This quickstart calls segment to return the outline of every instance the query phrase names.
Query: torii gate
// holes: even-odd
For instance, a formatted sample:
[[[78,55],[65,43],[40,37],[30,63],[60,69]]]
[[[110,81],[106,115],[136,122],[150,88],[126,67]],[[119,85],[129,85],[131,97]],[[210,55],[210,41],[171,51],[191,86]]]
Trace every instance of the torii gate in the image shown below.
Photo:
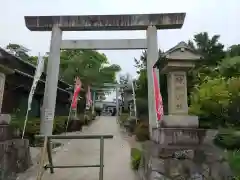
[[[147,65],[148,87],[148,98],[149,120],[149,127],[150,133],[152,133],[152,129],[156,124],[156,118],[154,97],[154,93],[152,72],[152,68],[157,60],[158,56],[157,29],[178,29],[182,27],[186,13],[167,13],[165,14],[137,14],[115,15],[101,15],[67,16],[25,16],[25,23],[28,29],[32,31],[52,31],[50,47],[49,59],[47,67],[47,78],[45,86],[44,98],[43,105],[45,114],[41,123],[41,134],[48,135],[52,135],[53,122],[55,111],[56,97],[59,71],[60,57],[60,49],[83,49],[106,50],[147,49]],[[62,31],[112,31],[114,30],[118,31],[125,30],[147,30],[146,39],[125,39],[103,40],[62,40]]]
[[[102,85],[106,88],[92,88],[94,90],[110,90],[112,88],[116,90],[116,113],[118,118],[119,112],[119,103],[118,98],[120,94],[119,93],[120,88],[125,86],[124,84],[120,84],[114,83],[116,84],[107,83],[105,83]],[[105,87],[110,87],[108,88]]]

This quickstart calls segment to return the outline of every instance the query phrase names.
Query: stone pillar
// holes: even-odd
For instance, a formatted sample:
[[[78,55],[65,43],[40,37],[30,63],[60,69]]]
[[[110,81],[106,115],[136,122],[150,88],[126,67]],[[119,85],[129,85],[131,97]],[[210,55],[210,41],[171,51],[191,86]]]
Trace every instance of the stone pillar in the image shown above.
[[[0,114],[1,112],[3,99],[4,91],[5,83],[6,75],[4,73],[0,72]]]
[[[152,128],[155,127],[156,127],[156,122],[157,120],[155,107],[154,92],[153,77],[152,72],[153,66],[157,60],[158,58],[158,52],[157,33],[157,28],[154,26],[149,26],[147,30],[147,68],[148,86],[148,102],[149,120],[149,125],[150,137],[152,134]]]
[[[166,127],[198,127],[198,117],[196,116],[192,116],[188,115],[188,111],[187,82],[187,76],[186,71],[171,71],[167,73],[168,94],[168,109],[169,115],[165,116],[164,117],[164,123]]]
[[[188,113],[187,91],[187,83],[186,72],[182,71],[175,71],[173,72],[169,72],[167,75],[168,93],[168,99],[169,103],[168,104],[169,114],[172,115],[187,115]]]
[[[0,124],[9,124],[11,120],[11,116],[8,114],[2,114],[2,106],[4,94],[5,84],[6,79],[6,75],[11,74],[15,73],[14,72],[14,71],[2,65],[0,65]]]
[[[53,121],[55,113],[56,98],[57,94],[58,80],[59,73],[60,55],[60,49],[62,38],[62,32],[60,28],[59,28],[57,24],[55,24],[52,29],[52,33],[50,45],[50,51],[48,63],[47,68],[47,75],[46,79],[44,97],[43,104],[44,116],[42,120],[41,118],[41,124],[40,133],[46,135],[50,135],[52,134],[53,126]]]

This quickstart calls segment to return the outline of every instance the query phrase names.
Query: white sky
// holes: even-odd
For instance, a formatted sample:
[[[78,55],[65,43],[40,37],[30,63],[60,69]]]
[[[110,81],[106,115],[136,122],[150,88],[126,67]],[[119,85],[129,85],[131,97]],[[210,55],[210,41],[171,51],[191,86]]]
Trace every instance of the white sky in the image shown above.
[[[197,33],[207,31],[210,35],[217,34],[221,35],[220,41],[227,46],[240,43],[240,23],[239,19],[240,15],[240,0],[152,0],[43,0],[39,1],[35,0],[0,0],[1,7],[0,16],[0,46],[4,47],[9,43],[15,43],[20,44],[32,50],[31,54],[35,55],[39,52],[44,53],[49,51],[50,32],[31,32],[25,27],[24,18],[25,15],[71,15],[114,14],[151,13],[162,13],[185,12],[187,13],[183,28],[178,30],[164,30],[158,31],[158,39],[159,49],[167,50],[181,41],[186,41],[191,38]],[[114,32],[64,32],[63,39],[95,39],[140,38],[145,38],[145,31],[124,31],[120,32],[116,31]],[[138,50],[124,51],[100,51],[105,53],[111,63],[119,64],[122,68],[121,74],[128,73],[135,77],[136,74],[134,66],[134,57],[138,58],[142,52]],[[111,100],[115,95],[111,95],[106,99]]]

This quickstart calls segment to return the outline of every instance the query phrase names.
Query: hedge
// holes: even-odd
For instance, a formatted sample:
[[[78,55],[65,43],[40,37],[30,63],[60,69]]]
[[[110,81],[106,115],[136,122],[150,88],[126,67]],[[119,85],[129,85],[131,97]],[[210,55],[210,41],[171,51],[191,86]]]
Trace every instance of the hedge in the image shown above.
[[[118,116],[120,125],[123,125],[127,120],[129,116],[129,113],[121,113],[119,117]]]
[[[131,166],[133,170],[138,170],[140,164],[142,153],[139,149],[135,148],[131,148]]]
[[[40,133],[40,118],[29,118],[27,122],[25,133],[25,138],[28,138],[30,142],[31,145],[35,145],[36,143],[34,135],[35,137],[35,135]],[[65,116],[59,116],[55,118],[53,126],[53,134],[57,134],[65,132],[66,126],[67,117]],[[10,124],[13,128],[18,130],[22,133],[20,135],[22,134],[24,125],[24,118],[12,118],[12,120]]]
[[[149,126],[147,122],[140,122],[136,127],[134,133],[136,136],[136,140],[140,141],[144,141],[149,140]]]
[[[232,150],[239,149],[240,147],[240,132],[238,131],[236,131],[232,129],[226,129],[224,130],[220,130],[218,134],[216,136],[214,140],[214,143],[219,146],[225,149]]]

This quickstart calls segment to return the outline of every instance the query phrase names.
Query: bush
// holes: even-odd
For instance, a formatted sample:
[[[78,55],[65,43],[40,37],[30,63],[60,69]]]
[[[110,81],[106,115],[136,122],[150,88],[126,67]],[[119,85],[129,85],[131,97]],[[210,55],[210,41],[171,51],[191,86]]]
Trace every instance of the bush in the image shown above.
[[[147,122],[141,122],[136,126],[134,134],[136,135],[136,140],[140,141],[144,141],[149,140],[149,126]]]
[[[84,117],[84,124],[86,125],[90,124],[91,120],[91,117],[87,114],[85,114]]]
[[[234,130],[230,129],[226,130],[221,130],[216,136],[214,140],[214,143],[219,146],[225,149],[232,150],[239,149],[240,147],[240,133]]]
[[[191,103],[189,110],[190,114],[196,115],[200,117],[200,127],[203,122],[204,126],[214,127],[223,126],[227,126],[240,125],[239,116],[240,118],[240,112],[238,111],[239,107],[240,98],[240,78],[232,78],[228,79],[220,77],[215,79],[206,78],[204,82],[197,88],[195,90],[191,95],[190,99]]]
[[[92,112],[92,120],[95,120],[96,118],[96,112],[94,112],[96,111]]]
[[[125,123],[127,120],[129,116],[129,114],[127,113],[123,113],[118,117],[119,119],[119,121],[121,125]]]
[[[32,146],[35,146],[37,142],[34,136],[40,133],[40,118],[29,118],[27,122],[25,133],[25,138],[29,139],[29,141]],[[57,134],[65,132],[66,125],[65,125],[67,118],[68,117],[62,116],[55,117],[55,118],[53,126],[53,134]],[[13,116],[12,120],[10,124],[14,129],[18,129],[21,133],[20,135],[22,135],[24,124],[24,118],[17,118]]]
[[[227,158],[230,166],[232,170],[236,176],[237,177],[240,179],[239,176],[240,178],[239,174],[240,176],[240,154],[239,150],[235,151],[228,151],[227,154],[228,155]]]
[[[53,134],[59,134],[65,132],[66,128],[66,123],[68,119],[68,117],[62,116],[58,116],[60,117],[56,117],[54,121],[53,132]]]
[[[146,117],[144,116],[148,116],[148,99],[141,98],[137,98],[136,101],[137,113],[137,117],[140,118],[143,116]]]
[[[135,148],[131,148],[131,166],[133,170],[138,170],[141,160],[142,153],[139,149]]]

